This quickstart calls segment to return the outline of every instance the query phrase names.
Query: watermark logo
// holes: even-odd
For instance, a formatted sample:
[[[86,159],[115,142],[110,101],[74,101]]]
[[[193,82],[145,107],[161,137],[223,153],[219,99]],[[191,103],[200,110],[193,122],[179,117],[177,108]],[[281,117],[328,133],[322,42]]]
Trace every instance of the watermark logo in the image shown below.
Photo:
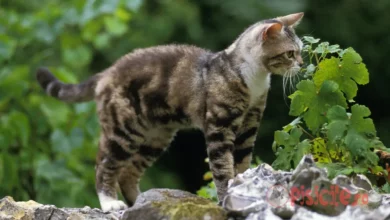
[[[342,205],[345,206],[349,205],[352,206],[360,205],[364,205],[368,204],[368,193],[351,193],[348,189],[340,187],[336,185],[332,185],[326,189],[320,189],[319,186],[314,186],[313,190],[310,188],[308,189],[303,186],[297,187],[294,186],[289,189],[282,185],[275,185],[270,187],[267,193],[267,201],[271,206],[276,207],[281,207],[285,206],[289,201],[292,206],[298,204],[304,206],[334,206],[334,207]]]

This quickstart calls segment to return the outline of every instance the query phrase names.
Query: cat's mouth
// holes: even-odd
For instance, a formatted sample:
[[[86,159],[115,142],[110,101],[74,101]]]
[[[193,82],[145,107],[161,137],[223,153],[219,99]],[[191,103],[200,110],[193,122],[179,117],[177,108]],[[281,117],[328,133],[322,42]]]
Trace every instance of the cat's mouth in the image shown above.
[[[286,71],[283,75],[283,77],[287,77],[289,78],[294,77],[298,74],[301,69],[300,67],[292,67]]]
[[[301,68],[299,67],[295,67],[295,66],[287,69],[285,68],[279,68],[271,67],[271,71],[273,74],[282,76],[286,78],[288,78],[295,77],[299,72]]]
[[[296,85],[299,81],[300,77],[299,78],[300,67],[292,67],[283,73],[283,93],[286,94],[286,90],[287,88],[290,92],[294,91],[294,89]]]

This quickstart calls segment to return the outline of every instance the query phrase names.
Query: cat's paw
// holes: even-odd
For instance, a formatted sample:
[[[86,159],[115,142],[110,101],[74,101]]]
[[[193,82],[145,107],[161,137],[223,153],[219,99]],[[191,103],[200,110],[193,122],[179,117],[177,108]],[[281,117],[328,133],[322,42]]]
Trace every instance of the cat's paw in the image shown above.
[[[101,208],[103,212],[116,211],[122,210],[127,208],[127,206],[123,201],[117,200],[111,200],[109,201],[102,201],[101,204]]]

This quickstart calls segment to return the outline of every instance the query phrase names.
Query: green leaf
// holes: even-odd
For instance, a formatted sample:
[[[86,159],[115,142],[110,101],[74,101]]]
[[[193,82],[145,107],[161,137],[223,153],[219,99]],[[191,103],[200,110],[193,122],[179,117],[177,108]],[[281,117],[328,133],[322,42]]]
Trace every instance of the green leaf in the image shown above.
[[[357,84],[364,85],[368,83],[369,83],[369,74],[367,69],[365,65],[362,61],[362,59],[360,55],[352,48],[348,48],[345,52],[343,56],[343,60],[342,64],[344,68],[343,67],[343,71],[347,76],[351,76],[351,77]]]
[[[133,0],[131,1],[125,1],[126,3],[126,7],[131,10],[136,10],[141,6],[143,1],[141,0]]]
[[[82,44],[81,38],[75,34],[72,34],[71,32],[69,33],[64,33],[62,34],[60,39],[61,43],[61,48],[75,48]]]
[[[107,30],[111,35],[116,36],[120,36],[124,34],[128,29],[128,26],[121,20],[116,17],[105,17],[104,19],[104,23]]]
[[[298,165],[304,155],[309,154],[312,146],[311,145],[309,141],[310,140],[305,140],[299,143],[294,147],[295,153],[293,159],[294,164],[294,168]]]
[[[365,117],[369,117],[371,113],[369,109],[365,106],[356,104],[352,106],[351,111],[352,109],[351,122],[351,126],[353,126],[358,132],[366,134],[371,134],[372,136],[376,136],[376,130],[373,122],[372,119]]]
[[[69,139],[67,134],[65,134],[65,132],[59,129],[57,129],[51,134],[50,139],[51,145],[54,152],[59,153],[64,153],[66,154],[72,151],[72,145]]]
[[[390,193],[390,183],[389,182],[385,182],[387,183],[381,187],[381,191],[382,189],[384,193]]]
[[[374,145],[369,142],[373,142],[377,143],[376,135],[376,131],[372,119],[366,117],[370,116],[370,112],[367,107],[360,105],[353,105],[351,109],[351,115],[349,118],[346,112],[343,108],[339,106],[335,106],[330,109],[327,116],[329,121],[328,129],[327,133],[329,140],[333,143],[337,140],[344,140],[345,146],[351,153],[353,157],[362,157],[367,164],[375,165],[377,158],[370,150],[370,146]]]
[[[282,131],[276,131],[274,134],[274,141],[272,147],[273,151],[276,152],[278,146],[282,146],[287,147],[289,148],[294,147],[300,142],[300,138],[302,134],[303,133],[301,129],[295,126],[300,120],[300,118],[296,118],[292,123],[289,124],[293,127],[287,131],[291,132],[289,134],[286,130],[286,129]]]
[[[355,52],[351,47],[343,55],[342,62],[339,58],[333,57],[329,59],[326,59],[319,63],[317,72],[314,75],[313,79],[315,84],[317,88],[321,87],[323,83],[327,80],[331,80],[336,82],[339,86],[341,91],[343,91],[346,95],[348,100],[352,100],[357,94],[357,83],[361,85],[368,84],[369,80],[368,72],[365,66],[362,62],[360,55]]]
[[[306,75],[312,75],[316,69],[316,66],[313,64],[309,64],[306,68]]]
[[[285,131],[276,131],[274,137],[276,144],[286,146],[294,146],[300,142],[300,138],[302,134],[302,130],[299,128],[295,127],[290,130],[290,134]]]
[[[205,186],[201,187],[201,189],[197,191],[197,195],[202,197],[205,198],[210,199],[214,201],[218,201],[217,192],[214,182],[213,181],[209,183]]]
[[[310,130],[314,131],[318,129],[320,126],[326,122],[326,113],[329,108],[334,105],[340,105],[347,108],[347,104],[345,99],[337,84],[332,81],[324,81],[320,88],[321,89],[317,92],[316,88],[313,82],[309,80],[304,80],[297,84],[297,91],[289,98],[292,98],[290,109],[290,115],[297,116],[303,114],[303,118]]]
[[[276,169],[284,170],[288,170],[292,168],[291,165],[291,161],[293,160],[294,156],[294,148],[292,147],[285,147],[284,149],[280,148],[278,149],[277,154],[276,152],[277,157],[272,164],[272,168],[273,167]]]
[[[71,181],[76,181],[77,179],[73,173],[69,170],[66,167],[64,161],[56,160],[58,161],[50,161],[47,157],[43,157],[38,160],[37,159],[36,169],[36,173],[37,177],[42,178],[52,183],[55,183],[59,181],[63,182],[65,179],[68,183]]]
[[[13,132],[20,138],[22,146],[27,147],[28,147],[28,144],[30,136],[30,126],[28,117],[24,114],[20,112],[16,111],[13,111],[9,116],[10,123],[13,125],[11,129],[13,129]]]
[[[0,154],[0,182],[3,182],[4,172],[4,166],[5,168],[4,163],[3,156]],[[1,185],[0,188],[1,190]]]
[[[276,131],[274,135],[274,138],[277,144],[280,145],[287,145],[288,139],[289,141],[290,136],[287,132],[283,131]]]
[[[17,42],[16,40],[4,34],[0,34],[0,62],[2,62],[11,58],[16,50]]]
[[[353,173],[354,171],[355,170],[351,167],[343,163],[317,163],[318,166],[327,170],[328,174],[328,178],[332,179],[338,175],[349,175]]]
[[[320,40],[321,39],[316,39],[310,36],[304,36],[303,39],[305,41],[312,44],[318,43]]]
[[[51,98],[45,98],[40,105],[40,109],[44,114],[52,127],[52,128],[56,128],[61,126],[67,123],[70,115],[70,107],[65,103],[55,100]]]
[[[313,140],[311,152],[316,162],[327,164],[332,162],[332,160],[329,153],[324,139],[320,137],[318,137]]]
[[[303,133],[301,129],[300,128],[294,127],[290,132],[290,139],[289,144],[291,145],[295,145],[300,142],[300,137],[301,137]]]
[[[115,16],[119,18],[121,20],[125,22],[128,22],[131,18],[131,13],[121,8],[118,8],[115,12]]]
[[[345,135],[346,129],[347,131],[348,119],[349,119],[346,111],[344,107],[339,106],[335,106],[328,110],[327,117],[329,121],[332,121],[328,124],[328,128],[327,135],[331,143],[335,143],[337,141],[342,139]]]
[[[29,67],[25,65],[20,65],[18,66],[13,68],[7,69],[6,68],[4,72],[2,72],[2,78],[0,81],[0,97],[5,97],[3,96],[9,97],[13,99],[18,98],[22,98],[30,86],[28,82],[29,78]]]
[[[96,19],[91,21],[87,23],[86,23],[82,30],[82,35],[83,39],[87,40],[88,41],[93,41],[95,38],[99,33],[102,28],[102,19]]]
[[[103,34],[100,34],[96,36],[95,37],[93,41],[95,47],[99,49],[103,49],[108,47],[110,44],[111,37],[110,34],[106,33],[101,33]]]
[[[338,53],[342,51],[339,46],[340,45],[335,44],[337,45],[330,45],[328,48],[329,53]]]
[[[92,58],[92,54],[90,49],[88,46],[84,45],[78,45],[80,46],[66,48],[62,50],[62,55],[65,62],[67,64],[75,68],[80,68],[85,66],[90,62]]]
[[[59,68],[52,69],[53,74],[61,81],[67,83],[71,83],[75,84],[79,82],[79,81],[76,77],[74,73],[70,71],[65,68],[61,67],[57,67]]]
[[[328,51],[329,43],[327,42],[323,42],[321,43],[315,48],[313,52],[315,53],[322,54],[326,53]]]
[[[1,187],[3,187],[9,191],[14,187],[19,185],[18,182],[19,182],[18,173],[18,162],[17,158],[15,156],[6,154],[2,154],[2,159],[4,164],[6,165],[6,169],[4,169],[4,177],[6,177],[6,181],[4,181],[1,183]]]

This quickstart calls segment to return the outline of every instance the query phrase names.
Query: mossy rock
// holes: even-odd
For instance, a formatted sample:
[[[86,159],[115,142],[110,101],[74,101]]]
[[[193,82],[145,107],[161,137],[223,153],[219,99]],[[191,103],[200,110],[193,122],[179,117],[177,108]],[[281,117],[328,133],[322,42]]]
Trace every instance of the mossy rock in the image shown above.
[[[221,207],[210,200],[202,198],[190,193],[178,190],[164,189],[152,189],[141,194],[137,199],[134,206],[126,211],[122,216],[122,219],[153,219],[176,220],[197,220],[199,219],[204,220],[213,219],[220,220],[227,219],[226,211]]]

